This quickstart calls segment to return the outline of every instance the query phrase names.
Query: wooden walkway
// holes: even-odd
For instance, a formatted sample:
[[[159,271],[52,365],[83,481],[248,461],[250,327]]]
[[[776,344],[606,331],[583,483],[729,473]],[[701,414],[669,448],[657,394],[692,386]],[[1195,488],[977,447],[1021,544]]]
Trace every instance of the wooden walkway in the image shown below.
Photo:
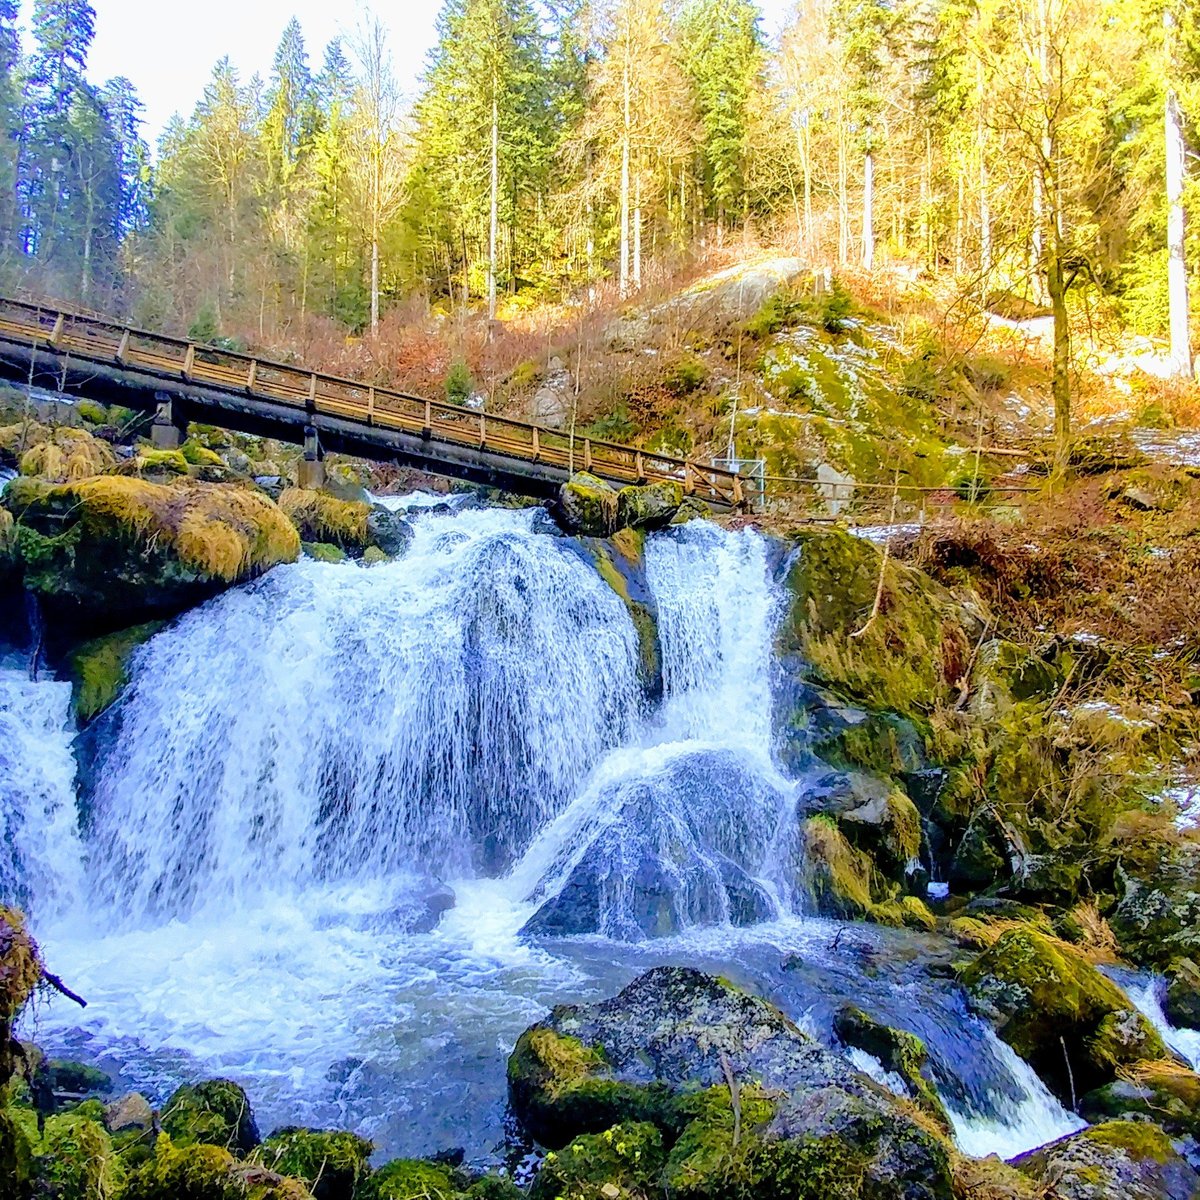
[[[678,480],[686,492],[718,508],[744,508],[747,496],[746,480],[723,469],[561,431],[408,394],[124,326],[96,316],[0,298],[0,377],[145,411],[169,411],[176,426],[195,421],[300,443],[319,440],[320,447],[539,496],[552,496],[574,471],[586,470],[617,485]]]

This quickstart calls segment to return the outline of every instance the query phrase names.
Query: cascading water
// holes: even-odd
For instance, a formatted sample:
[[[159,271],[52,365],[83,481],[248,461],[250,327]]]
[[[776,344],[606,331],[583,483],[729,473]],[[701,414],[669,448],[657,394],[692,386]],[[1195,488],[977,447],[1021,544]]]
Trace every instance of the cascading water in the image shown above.
[[[913,954],[886,955],[901,933],[868,932],[878,949],[841,949],[830,926],[798,915],[796,817],[806,784],[783,776],[772,758],[770,678],[778,599],[763,538],[698,522],[647,539],[647,590],[657,611],[664,697],[652,711],[639,684],[640,643],[628,610],[575,543],[541,532],[536,514],[467,508],[438,497],[391,504],[408,510],[416,533],[403,559],[369,568],[301,562],[222,596],[181,618],[136,652],[128,693],[105,720],[84,806],[88,885],[80,885],[66,686],[0,675],[15,730],[0,738],[14,756],[17,790],[0,800],[25,823],[11,838],[22,865],[0,864],[0,889],[33,891],[40,938],[55,966],[91,1003],[85,1013],[53,1003],[40,1015],[39,1037],[59,1052],[98,1061],[121,1081],[160,1097],[182,1077],[226,1073],[247,1082],[260,1120],[355,1127],[389,1154],[419,1154],[458,1145],[481,1157],[498,1141],[503,1117],[505,1048],[551,1004],[607,996],[649,965],[674,961],[732,973],[794,1013],[854,1000],[922,1034],[949,1090],[976,1054],[984,1065],[976,1086],[954,1092],[963,1142],[986,1149],[1025,1149],[1064,1130],[1063,1120],[990,1053],[992,1034],[965,1018],[953,984],[910,971]],[[542,939],[537,933],[608,935]]]
[[[70,714],[70,684],[31,678],[25,664],[7,665],[0,660],[0,900],[7,899],[29,908],[40,918],[72,910],[81,898],[82,853],[78,833],[75,792],[76,764],[72,753],[73,725]]]
[[[589,766],[625,735],[638,710],[635,637],[619,599],[587,565],[530,529],[531,514],[484,510],[422,521],[403,560],[363,570],[307,562],[280,569],[189,614],[138,653],[132,689],[120,709],[120,736],[99,766],[91,857],[99,889],[134,914],[177,915],[212,898],[223,906],[242,904],[248,894],[303,888],[314,881],[384,879],[410,871],[445,879],[503,866],[561,806]]]

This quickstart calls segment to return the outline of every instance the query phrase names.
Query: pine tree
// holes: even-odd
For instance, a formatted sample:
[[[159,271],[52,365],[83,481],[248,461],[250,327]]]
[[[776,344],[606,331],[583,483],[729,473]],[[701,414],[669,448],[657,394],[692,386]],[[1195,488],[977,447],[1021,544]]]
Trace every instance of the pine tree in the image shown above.
[[[745,216],[748,208],[747,175],[751,149],[749,134],[753,98],[762,81],[763,49],[757,6],[748,0],[694,0],[682,17],[682,62],[694,90],[702,138],[703,182],[707,214],[716,220],[719,230]]]

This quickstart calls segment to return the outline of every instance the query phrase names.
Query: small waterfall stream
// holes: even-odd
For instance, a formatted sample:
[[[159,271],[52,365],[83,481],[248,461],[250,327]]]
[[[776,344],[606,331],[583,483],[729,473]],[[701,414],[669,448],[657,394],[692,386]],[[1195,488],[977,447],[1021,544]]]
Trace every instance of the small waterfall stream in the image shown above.
[[[639,681],[639,638],[627,608],[575,545],[541,531],[536,513],[448,506],[436,498],[407,503],[416,534],[403,558],[369,568],[304,561],[225,594],[180,618],[135,653],[130,688],[104,722],[79,835],[67,685],[0,671],[0,812],[10,821],[0,866],[0,897],[32,901],[47,954],[91,1004],[85,1013],[53,1003],[40,1014],[37,1035],[62,1053],[99,1062],[125,1085],[160,1095],[181,1078],[225,1072],[247,1083],[262,1121],[354,1126],[391,1154],[419,1154],[456,1145],[483,1156],[501,1134],[506,1047],[551,1004],[607,996],[650,965],[676,961],[734,975],[796,1015],[854,999],[926,1038],[965,1149],[1013,1153],[1068,1130],[1071,1120],[980,1023],[966,1020],[954,985],[915,971],[917,934],[864,929],[870,953],[840,949],[831,924],[804,917],[797,889],[796,811],[806,780],[784,776],[772,757],[771,665],[780,601],[764,539],[698,522],[648,539],[645,579],[659,618],[664,698],[649,706]]]

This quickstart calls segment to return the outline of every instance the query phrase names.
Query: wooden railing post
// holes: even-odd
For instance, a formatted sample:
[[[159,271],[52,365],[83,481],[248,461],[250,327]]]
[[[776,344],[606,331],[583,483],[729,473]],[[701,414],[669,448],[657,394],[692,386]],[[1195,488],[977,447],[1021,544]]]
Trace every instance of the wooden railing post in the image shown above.
[[[257,358],[251,361],[247,376],[245,387],[246,392],[249,393],[255,389],[257,381],[258,365]]]
[[[640,449],[636,452],[635,463],[635,467],[638,484],[645,483],[645,477],[643,461],[643,454]]]
[[[310,375],[309,388],[306,403],[306,408],[310,413],[315,411],[316,403],[317,375],[315,372]]]
[[[188,343],[181,375],[185,380],[189,380],[194,366],[195,356],[195,345],[192,343]]]
[[[427,397],[424,402],[424,409],[422,435],[423,438],[427,439],[431,437],[432,429],[432,403]]]
[[[368,391],[368,403],[367,418],[368,424],[373,424],[374,420],[375,404],[375,386],[369,386]]]
[[[57,346],[63,332],[65,317],[60,311],[57,315],[52,331],[48,339],[51,345]]]
[[[585,438],[584,445],[584,470],[588,472],[592,471],[593,462],[592,457],[592,450],[590,438]]]
[[[733,498],[735,507],[740,509],[743,505],[744,501],[742,485],[740,474],[735,474],[733,478]]]
[[[130,329],[125,328],[122,333],[118,348],[115,355],[116,362],[124,364],[128,350],[131,334]]]
[[[695,488],[694,477],[694,471],[690,461],[685,464],[684,479],[684,495],[691,496],[694,492]]]
[[[479,417],[479,446],[482,450],[486,444],[486,420],[484,412],[480,412]]]
[[[533,460],[537,461],[540,455],[540,435],[538,427],[534,425],[532,433],[532,442]]]

